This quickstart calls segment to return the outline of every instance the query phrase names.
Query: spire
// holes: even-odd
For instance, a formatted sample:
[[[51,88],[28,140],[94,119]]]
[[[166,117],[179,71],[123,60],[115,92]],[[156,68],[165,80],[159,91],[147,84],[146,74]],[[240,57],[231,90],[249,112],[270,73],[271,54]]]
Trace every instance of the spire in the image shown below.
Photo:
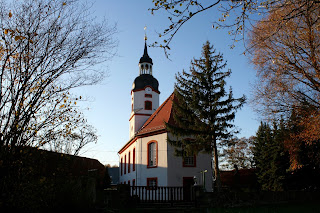
[[[139,63],[148,63],[153,64],[152,59],[149,57],[147,49],[147,42],[146,44],[147,40],[146,31],[146,27],[144,27],[145,32],[144,41],[145,39],[144,53],[142,57],[140,59]]]
[[[144,52],[143,56],[145,57],[149,57],[148,54],[147,49],[147,45],[145,40]]]

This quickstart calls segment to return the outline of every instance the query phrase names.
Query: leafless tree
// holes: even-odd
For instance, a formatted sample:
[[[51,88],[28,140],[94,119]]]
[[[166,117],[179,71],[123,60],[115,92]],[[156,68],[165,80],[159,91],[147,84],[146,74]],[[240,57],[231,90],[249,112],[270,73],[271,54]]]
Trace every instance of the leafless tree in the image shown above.
[[[154,7],[150,8],[152,14],[160,10],[167,12],[170,23],[168,27],[159,33],[160,41],[156,41],[152,46],[162,47],[167,56],[170,44],[175,35],[183,25],[195,16],[207,11],[211,11],[213,13],[220,13],[220,18],[217,20],[211,20],[213,29],[225,28],[229,29],[229,33],[233,41],[231,47],[237,42],[244,39],[247,32],[251,30],[252,25],[255,25],[270,13],[271,13],[289,5],[299,5],[300,7],[296,7],[289,11],[289,10],[282,14],[280,18],[285,23],[290,20],[301,16],[304,10],[320,6],[320,1],[292,0],[215,0],[211,1],[197,0],[152,0]]]
[[[229,143],[224,146],[225,147],[222,152],[221,154],[223,158],[221,167],[228,170],[233,169],[236,164],[239,169],[252,168],[253,166],[253,137],[249,137],[251,138],[234,138],[228,142]]]
[[[52,145],[65,138],[68,143],[62,146],[72,148],[76,154],[83,145],[87,143],[89,138],[94,142],[96,138],[92,129],[91,134],[86,130],[90,128],[76,104],[82,98],[71,95],[70,90],[78,87],[95,84],[103,78],[104,71],[94,69],[94,65],[110,59],[114,54],[117,43],[113,37],[116,32],[116,25],[108,25],[106,21],[99,23],[91,16],[88,5],[80,5],[79,0],[33,0],[11,1],[1,0],[0,5],[0,107],[0,130],[2,134],[1,143],[2,147],[27,146],[42,147]],[[75,143],[80,144],[74,148]]]

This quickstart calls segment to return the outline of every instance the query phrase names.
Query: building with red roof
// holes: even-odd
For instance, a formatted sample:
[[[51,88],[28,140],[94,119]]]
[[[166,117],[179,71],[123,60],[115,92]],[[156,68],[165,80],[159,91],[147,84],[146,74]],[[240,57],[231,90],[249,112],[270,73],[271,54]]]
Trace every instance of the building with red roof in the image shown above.
[[[131,93],[131,113],[129,121],[130,125],[129,135],[130,135],[129,141],[125,143],[118,153],[120,158],[120,183],[138,186],[187,186],[194,185],[194,178],[198,184],[205,185],[206,191],[211,191],[212,187],[212,160],[210,154],[200,154],[192,156],[182,157],[175,156],[175,148],[168,143],[167,139],[173,136],[165,129],[165,123],[174,124],[172,105],[175,100],[173,92],[159,107],[159,99],[160,91],[158,90],[159,84],[152,72],[153,62],[148,54],[146,42],[145,41],[144,53],[139,62],[139,75],[134,81]]]

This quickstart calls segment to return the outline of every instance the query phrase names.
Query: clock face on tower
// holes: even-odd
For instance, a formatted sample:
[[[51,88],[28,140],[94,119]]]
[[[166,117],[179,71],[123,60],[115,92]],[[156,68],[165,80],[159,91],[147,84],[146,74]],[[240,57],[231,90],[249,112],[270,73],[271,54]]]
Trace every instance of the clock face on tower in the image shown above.
[[[151,93],[152,89],[149,87],[148,86],[145,90],[146,93]]]

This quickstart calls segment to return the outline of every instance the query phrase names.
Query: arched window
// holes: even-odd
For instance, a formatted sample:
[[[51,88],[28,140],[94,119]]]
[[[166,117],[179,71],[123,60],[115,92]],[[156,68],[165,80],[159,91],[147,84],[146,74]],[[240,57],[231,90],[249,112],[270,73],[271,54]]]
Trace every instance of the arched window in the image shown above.
[[[129,150],[128,159],[128,173],[130,173],[130,159],[131,155],[130,157],[130,152]]]
[[[145,101],[145,110],[152,110],[152,102],[150,101]]]
[[[126,156],[125,154],[124,161],[124,174],[126,174]]]
[[[135,147],[133,150],[133,171],[135,171]]]
[[[157,160],[158,156],[158,149],[157,145],[158,145],[156,141],[150,141],[147,145],[148,153],[147,158],[148,156],[147,162],[148,160],[148,164],[147,167],[150,168],[157,167],[158,159]]]
[[[123,174],[123,158],[121,158],[120,168],[121,172],[121,177]]]

